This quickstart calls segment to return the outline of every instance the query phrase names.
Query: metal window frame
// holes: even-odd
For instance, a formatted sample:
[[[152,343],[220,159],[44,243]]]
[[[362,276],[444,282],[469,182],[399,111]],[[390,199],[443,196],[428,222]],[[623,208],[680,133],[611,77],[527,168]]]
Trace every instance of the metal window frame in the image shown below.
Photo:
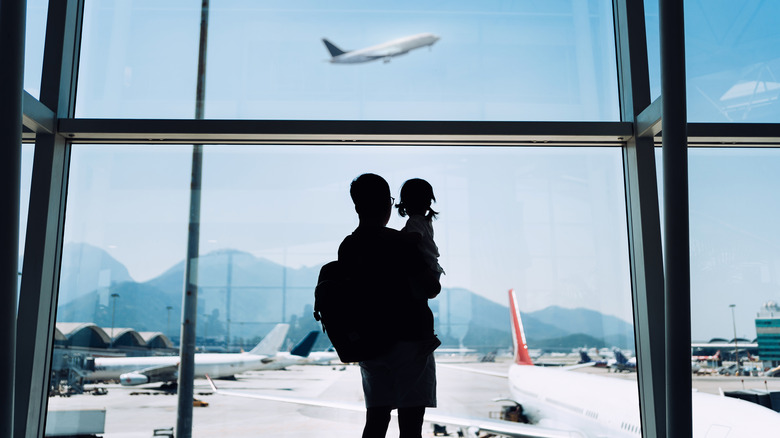
[[[3,408],[0,414],[0,436],[10,436],[14,423],[14,392],[16,384],[15,352],[18,336],[15,326],[17,303],[18,269],[18,253],[19,213],[21,165],[22,106],[24,67],[24,40],[26,20],[26,0],[5,0],[0,3],[0,57],[3,61],[3,66],[0,70],[0,143],[3,149],[3,158],[0,162],[0,207],[5,215],[0,242],[0,324],[0,374],[2,378],[0,385],[0,404]]]
[[[158,120],[73,118],[75,91],[84,0],[50,1],[40,102],[25,92],[22,101],[23,140],[36,142],[17,334],[16,385],[14,438],[44,436],[46,396],[56,305],[70,149],[72,144],[222,144],[391,145],[546,146],[595,146],[620,147],[623,151],[630,262],[636,345],[640,364],[638,381],[644,437],[665,437],[668,411],[664,351],[666,344],[663,264],[654,147],[660,143],[663,100],[650,101],[643,1],[612,0],[621,114],[620,122],[506,122],[262,120]],[[780,124],[687,123],[687,139],[690,147],[780,147]]]
[[[24,116],[25,126],[35,132],[35,147],[19,307],[17,320],[16,375],[14,424],[13,437],[18,438],[35,438],[44,436],[51,363],[64,224],[66,192],[70,153],[70,143],[47,123],[51,116],[55,119],[73,117],[78,59],[84,0],[58,0],[49,2],[41,82],[41,98],[39,102],[25,95]]]
[[[633,306],[640,412],[643,436],[656,438],[666,436],[666,378],[664,372],[665,319],[658,316],[664,314],[664,278],[654,145],[652,137],[643,134],[654,132],[644,126],[659,126],[659,122],[647,120],[651,110],[649,76],[644,9],[644,2],[640,0],[614,0],[613,4],[618,62],[618,79],[622,120],[631,122],[634,132],[639,134],[629,139],[623,148],[629,251]]]

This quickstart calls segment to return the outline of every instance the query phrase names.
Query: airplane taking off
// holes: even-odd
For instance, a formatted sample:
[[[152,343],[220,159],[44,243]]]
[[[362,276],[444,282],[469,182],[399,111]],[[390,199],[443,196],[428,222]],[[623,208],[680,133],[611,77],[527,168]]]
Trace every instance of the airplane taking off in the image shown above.
[[[231,376],[245,371],[279,369],[304,359],[310,352],[318,332],[309,333],[290,353],[279,351],[289,329],[289,324],[277,324],[254,349],[244,353],[199,353],[194,355],[195,365],[195,377],[203,377],[207,374],[215,378]],[[132,386],[150,383],[176,381],[178,374],[180,356],[153,356],[151,357],[111,357],[95,358],[93,365],[86,370],[84,378],[93,381],[106,380],[119,380],[123,386]]]
[[[379,59],[383,59],[384,63],[388,63],[392,57],[405,54],[412,50],[426,46],[430,47],[441,38],[431,33],[422,33],[419,34],[400,38],[383,43],[358,50],[346,51],[339,48],[325,38],[321,39],[331,55],[329,62],[334,63],[343,64],[362,63],[372,61]]]
[[[515,358],[508,375],[511,397],[508,401],[516,403],[521,418],[526,418],[528,423],[440,414],[435,412],[425,414],[426,423],[443,424],[459,427],[464,435],[476,438],[482,433],[495,434],[515,438],[599,438],[603,437],[634,438],[641,436],[638,388],[636,382],[591,374],[571,371],[588,364],[575,365],[568,367],[546,367],[534,366],[527,345],[514,290],[509,290],[509,297]],[[772,410],[753,403],[733,398],[692,391],[693,413],[693,438],[733,438],[767,436],[767,432],[780,430],[780,415]],[[221,390],[209,379],[212,389],[218,394],[356,411],[366,411],[361,405],[291,397],[254,394]],[[484,374],[506,376],[480,370],[468,370]]]

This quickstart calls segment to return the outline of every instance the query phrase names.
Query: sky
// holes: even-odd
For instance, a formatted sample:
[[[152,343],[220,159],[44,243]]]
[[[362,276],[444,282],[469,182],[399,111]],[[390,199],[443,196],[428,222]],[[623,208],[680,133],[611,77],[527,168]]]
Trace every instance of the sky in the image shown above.
[[[211,2],[205,117],[234,119],[369,120],[537,120],[604,121],[619,120],[611,1],[493,1],[479,2],[401,1],[379,7],[363,2],[263,2],[247,1]],[[357,225],[348,195],[348,182],[363,171],[385,175],[395,192],[407,177],[428,178],[436,192],[441,219],[434,223],[447,287],[465,287],[503,304],[507,288],[521,289],[523,310],[532,311],[551,305],[590,308],[631,320],[631,301],[620,149],[578,148],[488,148],[208,146],[204,158],[202,252],[232,247],[294,267],[317,265],[333,258],[339,241]],[[738,335],[754,337],[753,316],[764,301],[780,299],[780,247],[773,222],[778,208],[780,156],[776,150],[693,150],[690,155],[693,338],[731,337],[729,304],[736,303]],[[126,266],[135,280],[149,280],[183,259],[186,243],[190,150],[185,146],[83,146],[73,147],[65,241],[86,242],[106,250]],[[78,117],[141,118],[193,118],[200,1],[87,1],[76,111]],[[770,18],[780,16],[780,3],[751,1],[742,3],[686,1],[689,120],[780,122],[778,77],[780,32]],[[357,49],[423,31],[442,36],[433,47],[417,50],[391,61],[356,65],[329,65],[323,36],[345,49]],[[25,88],[36,97],[40,71],[45,1],[29,0]],[[657,40],[657,8],[647,2],[651,85],[654,98],[660,93]],[[25,146],[23,183],[28,187],[32,150]],[[400,229],[403,220],[395,216],[390,225]]]

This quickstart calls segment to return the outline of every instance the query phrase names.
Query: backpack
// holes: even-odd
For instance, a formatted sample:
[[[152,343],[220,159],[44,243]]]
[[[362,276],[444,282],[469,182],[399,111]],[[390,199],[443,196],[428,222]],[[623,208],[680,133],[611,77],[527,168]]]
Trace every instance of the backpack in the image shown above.
[[[359,285],[357,281],[348,276],[338,261],[326,263],[321,269],[315,291],[314,318],[322,324],[323,331],[327,334],[342,362],[346,363],[363,361],[375,358],[388,351],[391,345],[386,330],[375,317],[376,309],[372,309],[366,295],[366,290]]]

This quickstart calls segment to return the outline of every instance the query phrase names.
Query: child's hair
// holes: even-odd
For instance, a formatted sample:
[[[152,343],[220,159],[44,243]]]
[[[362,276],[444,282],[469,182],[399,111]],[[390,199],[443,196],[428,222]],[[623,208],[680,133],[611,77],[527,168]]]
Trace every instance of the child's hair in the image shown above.
[[[432,187],[427,181],[419,178],[415,178],[406,181],[402,186],[400,193],[400,201],[396,206],[401,217],[405,217],[408,214],[417,213],[424,214],[427,219],[431,220],[437,217],[438,213],[431,208],[431,203],[436,201]]]

